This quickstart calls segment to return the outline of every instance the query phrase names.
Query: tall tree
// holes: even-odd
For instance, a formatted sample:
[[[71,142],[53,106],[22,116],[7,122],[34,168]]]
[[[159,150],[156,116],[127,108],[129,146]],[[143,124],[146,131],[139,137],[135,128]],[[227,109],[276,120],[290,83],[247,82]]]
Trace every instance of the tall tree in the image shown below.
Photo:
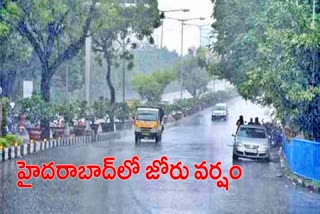
[[[106,80],[109,88],[111,105],[115,104],[115,95],[116,93],[111,78],[112,66],[114,65],[118,66],[119,62],[118,59],[129,61],[127,65],[127,69],[132,69],[133,54],[128,51],[127,46],[132,44],[135,49],[135,43],[132,43],[132,38],[135,37],[141,41],[145,36],[149,38],[150,42],[154,42],[151,36],[154,28],[159,26],[159,12],[157,6],[157,0],[150,0],[148,1],[141,1],[132,6],[128,6],[118,3],[114,8],[114,17],[111,18],[111,24],[94,36],[94,52],[101,53],[106,62]],[[104,14],[101,14],[101,20],[105,19]],[[111,118],[113,120],[112,115]]]
[[[264,105],[271,105],[275,107],[279,118],[284,122],[289,122],[312,138],[320,138],[320,122],[319,97],[320,93],[319,38],[320,32],[317,26],[313,30],[311,26],[312,6],[310,1],[288,1],[274,0],[262,1],[258,0],[252,1],[243,0],[239,1],[216,1],[214,15],[218,21],[213,25],[218,32],[218,42],[214,45],[221,58],[217,74],[228,79],[237,86],[240,94],[246,98]]]
[[[198,92],[206,90],[209,79],[207,68],[209,64],[207,60],[208,55],[206,55],[206,51],[204,49],[200,48],[194,54],[194,51],[190,50],[188,55],[183,59],[182,70],[183,85],[192,96],[195,97],[197,96]],[[180,67],[180,64],[177,65]]]
[[[10,97],[13,91],[14,91],[15,83],[18,77],[25,76],[24,71],[20,70],[22,66],[23,68],[23,64],[27,62],[30,57],[32,51],[30,47],[23,39],[20,35],[10,29],[6,34],[0,36],[0,85],[3,89],[3,93],[2,95],[6,97]]]
[[[7,14],[0,13],[0,20],[19,32],[21,36],[27,39],[39,58],[42,66],[41,79],[41,95],[46,102],[50,102],[50,90],[52,77],[60,66],[66,61],[72,59],[82,48],[95,16],[97,0],[92,0],[90,3],[86,4],[81,0],[66,1],[62,0],[53,1],[45,0],[33,0],[29,1],[21,0],[17,0],[11,5],[16,9]],[[49,137],[49,121],[42,121],[43,137]]]
[[[132,82],[133,82],[133,87],[138,93],[143,100],[147,100],[149,102],[157,102],[161,101],[161,98],[165,89],[172,81],[176,79],[176,71],[174,70],[161,70],[156,72],[149,74],[138,73],[134,75]]]

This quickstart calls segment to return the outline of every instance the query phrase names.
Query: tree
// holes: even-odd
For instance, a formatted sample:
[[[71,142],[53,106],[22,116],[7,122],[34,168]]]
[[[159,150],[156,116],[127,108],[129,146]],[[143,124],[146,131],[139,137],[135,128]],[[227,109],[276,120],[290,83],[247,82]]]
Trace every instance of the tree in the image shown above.
[[[119,66],[118,60],[123,59],[129,62],[127,68],[129,71],[133,66],[133,55],[128,51],[127,47],[132,44],[133,50],[136,44],[132,42],[130,38],[134,35],[140,40],[147,36],[152,41],[153,40],[151,36],[154,28],[159,26],[159,18],[156,0],[149,1],[149,8],[142,2],[136,4],[138,5],[131,7],[125,7],[124,5],[120,4],[114,8],[115,15],[112,19],[112,24],[103,30],[94,37],[94,50],[103,54],[103,56],[107,64],[106,78],[110,92],[110,98],[112,105],[115,101],[115,91],[111,79],[111,73],[112,65]],[[103,20],[106,17],[102,16]]]
[[[30,57],[31,53],[31,49],[29,45],[22,39],[20,35],[10,29],[6,34],[0,37],[0,51],[1,49],[0,56],[0,84],[3,90],[2,96],[9,97],[14,90],[16,78],[21,76],[25,76],[24,72],[20,69],[22,64],[27,62]]]
[[[261,1],[257,0],[253,1],[243,0],[239,1],[215,1],[215,15],[217,22],[213,25],[218,32],[218,42],[214,45],[221,58],[217,74],[228,79],[236,85],[241,95],[246,98],[263,105],[271,105],[276,108],[279,119],[293,126],[297,126],[300,130],[313,139],[320,137],[319,128],[320,124],[319,97],[320,88],[319,63],[319,38],[320,32],[318,28],[312,29],[310,25],[312,10],[310,1],[285,1],[275,0]]]
[[[196,53],[198,54],[196,56],[192,55],[195,54],[192,52],[184,58],[183,63],[182,69],[183,73],[182,75],[183,81],[183,85],[193,97],[196,97],[198,92],[202,90],[202,91],[206,90],[207,85],[209,81],[209,76],[207,70],[206,70],[208,66],[207,56],[205,53],[204,49],[198,49]]]
[[[133,66],[133,55],[128,51],[127,47],[132,44],[132,47],[135,48],[136,44],[132,42],[130,38],[135,35],[141,41],[144,37],[148,37],[151,43],[153,42],[153,38],[151,36],[153,29],[159,26],[159,12],[157,8],[157,0],[151,0],[146,7],[145,2],[136,3],[136,5],[127,7],[123,4],[119,4],[114,7],[114,15],[111,19],[111,25],[97,33],[93,39],[94,43],[94,52],[101,53],[107,64],[106,79],[110,93],[110,101],[112,106],[115,102],[115,90],[111,79],[112,65],[119,66],[118,60],[123,60],[128,61],[127,68],[126,70],[131,70]],[[104,14],[101,14],[100,19],[105,19]],[[111,122],[113,122],[113,117],[111,114]]]
[[[147,75],[140,73],[135,74],[132,81],[134,90],[137,91],[140,96],[143,100],[147,100],[149,102],[159,102],[165,89],[176,77],[176,72],[173,70],[161,70],[163,71],[158,71]]]
[[[60,66],[66,61],[71,59],[76,56],[83,46],[91,25],[95,16],[97,0],[93,0],[89,5],[85,5],[82,0],[68,1],[58,0],[58,1],[38,0],[27,1],[22,0],[18,0],[11,4],[14,9],[8,14],[0,13],[0,21],[8,25],[19,32],[21,36],[27,39],[39,58],[42,66],[41,79],[41,94],[45,102],[50,102],[50,90],[52,77]],[[44,138],[49,136],[49,121],[42,121],[43,134]]]

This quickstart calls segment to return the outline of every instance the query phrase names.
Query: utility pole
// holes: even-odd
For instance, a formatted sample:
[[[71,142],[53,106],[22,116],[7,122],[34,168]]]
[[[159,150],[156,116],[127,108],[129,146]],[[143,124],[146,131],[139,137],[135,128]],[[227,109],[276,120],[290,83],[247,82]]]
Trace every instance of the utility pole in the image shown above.
[[[172,10],[163,10],[162,12],[160,9],[160,13],[161,11],[160,17],[162,19],[161,34],[160,47],[162,50],[163,46],[163,42],[164,26],[164,20],[166,17],[165,18],[165,13],[174,12],[188,12],[191,10],[187,9],[176,9]]]
[[[85,75],[86,93],[86,100],[88,103],[89,105],[90,101],[90,82],[91,64],[91,51],[92,39],[91,37],[87,37],[85,46],[86,44],[85,50],[86,48],[85,57],[85,70],[86,68]]]
[[[182,76],[183,70],[182,72],[183,66],[183,44],[184,28],[185,22],[193,20],[204,20],[206,19],[202,17],[196,18],[180,19],[177,18],[167,17],[167,19],[171,19],[173,20],[180,21],[181,23],[181,55],[180,72],[180,99],[183,99],[183,74]]]
[[[180,99],[183,99],[183,74],[182,76],[183,70],[183,37],[184,25],[184,21],[185,20],[181,21],[181,56],[180,71]]]
[[[86,38],[85,45],[85,76],[86,94],[86,100],[89,107],[90,105],[90,80],[91,66],[91,62],[92,44],[92,37],[90,36]],[[90,127],[90,121],[87,121],[85,118],[86,127],[85,131],[87,133],[92,131]],[[89,109],[87,113],[88,115],[89,113]]]
[[[2,88],[0,85],[0,135],[1,137],[3,132],[2,127],[2,95],[1,97],[2,93]]]
[[[67,65],[66,70],[66,82],[65,93],[65,97],[66,103],[68,101],[68,97],[69,83],[69,65]]]
[[[125,42],[124,38],[122,43],[123,53],[123,60],[122,58],[123,66],[122,79],[123,87],[122,85],[123,95],[123,103],[125,103],[125,60],[124,56],[125,52]]]
[[[312,29],[315,29],[315,0],[313,0],[313,11],[312,20],[312,24],[311,25]]]
[[[195,24],[190,24],[186,23],[183,25],[198,27],[200,35],[199,36],[199,47],[202,47],[202,41],[203,33],[202,33],[205,27],[211,26],[208,24],[199,25]]]
[[[164,21],[162,21],[161,32],[161,40],[160,47],[162,50],[163,46],[163,37],[164,25]]]

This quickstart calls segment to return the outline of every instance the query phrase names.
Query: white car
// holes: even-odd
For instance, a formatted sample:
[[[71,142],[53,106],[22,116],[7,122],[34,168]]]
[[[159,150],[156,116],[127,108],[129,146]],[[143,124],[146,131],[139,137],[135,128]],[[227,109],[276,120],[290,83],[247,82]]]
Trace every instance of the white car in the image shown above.
[[[264,159],[268,161],[269,161],[270,157],[270,147],[269,140],[266,129],[263,126],[259,125],[241,125],[238,130],[235,136],[234,134],[233,157],[234,161],[240,157],[249,158],[255,158]]]
[[[219,103],[215,105],[212,111],[212,113],[211,118],[213,122],[213,120],[222,119],[227,120],[228,114],[228,109],[227,104],[221,103]]]

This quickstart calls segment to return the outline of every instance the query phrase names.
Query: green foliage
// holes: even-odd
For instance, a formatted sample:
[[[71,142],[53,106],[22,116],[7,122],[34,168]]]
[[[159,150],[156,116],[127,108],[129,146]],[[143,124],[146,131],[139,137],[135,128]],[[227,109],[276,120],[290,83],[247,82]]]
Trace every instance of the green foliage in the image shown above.
[[[75,105],[75,114],[77,119],[79,120],[80,119],[84,119],[82,118],[88,119],[89,117],[88,113],[89,109],[89,107],[87,101],[78,100],[74,105]]]
[[[111,77],[113,67],[118,68],[122,63],[125,70],[131,70],[134,66],[133,62],[134,56],[131,52],[130,48],[135,48],[136,44],[129,39],[135,36],[139,41],[146,37],[151,37],[154,28],[159,27],[159,12],[157,6],[157,0],[152,0],[147,3],[137,2],[135,6],[131,7],[123,7],[123,5],[118,2],[112,5],[113,13],[110,17],[108,13],[100,13],[98,17],[99,21],[105,22],[106,19],[111,21],[109,26],[100,28],[102,29],[95,35],[93,40],[94,50],[98,55],[96,58],[100,63],[103,56],[107,64],[107,81],[110,92],[110,100],[112,104],[115,102],[115,91]]]
[[[207,70],[205,69],[206,67],[203,63],[202,59],[197,56],[196,57],[192,55],[189,55],[183,59],[183,64],[182,69],[183,85],[188,91],[191,94],[195,97],[200,91],[200,93],[205,91],[208,83],[210,79]],[[204,66],[203,68],[200,66]]]
[[[245,98],[264,105],[272,105],[277,111],[278,118],[292,127],[299,127],[300,131],[315,138],[319,138],[320,115],[319,110],[319,90],[320,84],[319,67],[319,39],[320,31],[317,26],[314,30],[310,27],[312,11],[311,3],[307,1],[288,1],[274,0],[262,1],[258,0],[252,1],[242,0],[240,1],[216,1],[214,13],[217,21],[213,27],[218,31],[218,41],[215,45],[216,50],[221,58],[218,68],[218,75],[227,79],[237,86],[240,94]]]
[[[115,107],[114,116],[120,120],[123,121],[127,120],[129,116],[129,106],[125,103],[115,103],[114,105]]]
[[[26,115],[26,119],[30,120],[31,124],[35,125],[39,125],[40,121],[44,119],[51,121],[57,117],[54,105],[50,103],[46,103],[42,98],[40,95],[34,94],[29,98],[20,99],[18,104],[20,108],[20,112],[25,114]]]
[[[216,104],[217,103],[222,102],[234,97],[238,96],[238,94],[233,90],[230,90],[226,91],[219,91],[214,93],[212,92],[203,94],[202,96],[185,99],[180,100],[173,104],[165,104],[161,106],[164,110],[166,114],[173,114],[179,112],[185,113],[189,112],[193,112],[197,111],[200,107],[205,108],[203,107],[208,107]]]
[[[104,118],[105,118],[107,112],[109,107],[110,107],[110,101],[107,99],[103,97],[100,97],[99,99],[94,102],[92,108],[94,116],[99,119]]]
[[[8,134],[7,136],[6,134],[5,140],[7,141],[8,145],[12,146],[21,145],[23,142],[23,140],[16,135]],[[1,146],[1,141],[0,144]]]
[[[0,138],[0,146],[4,148],[10,147],[9,146],[9,145],[8,141],[4,138]]]
[[[56,105],[55,109],[58,115],[63,117],[64,121],[72,125],[73,125],[73,121],[75,118],[75,108],[73,103],[66,103],[63,105]]]
[[[156,101],[160,101],[165,88],[176,78],[176,72],[173,70],[165,70],[161,71],[158,71],[147,75],[141,74],[143,73],[138,73],[134,76],[132,81],[134,90],[136,90],[139,94],[141,98],[146,100],[150,102]]]

